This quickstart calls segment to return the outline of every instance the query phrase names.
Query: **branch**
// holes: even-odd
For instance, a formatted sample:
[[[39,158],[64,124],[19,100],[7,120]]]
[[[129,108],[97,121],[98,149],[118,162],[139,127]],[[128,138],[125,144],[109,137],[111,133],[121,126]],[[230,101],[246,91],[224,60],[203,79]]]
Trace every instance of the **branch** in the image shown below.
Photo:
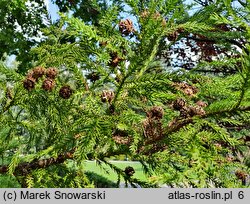
[[[201,0],[196,0],[194,1],[205,7],[209,5],[208,0],[203,1]]]
[[[56,158],[52,158],[37,160],[33,160],[32,162],[26,163],[28,162],[21,163],[17,166],[13,174],[16,175],[26,175],[32,170],[36,169],[45,168],[56,164],[60,164],[64,162],[65,160],[69,159],[73,159],[73,154],[74,150],[71,150],[71,151],[61,154]],[[2,174],[7,173],[9,169],[7,165],[3,165],[1,166],[0,167],[0,173]]]
[[[217,74],[221,73],[228,74],[233,74],[237,73],[237,70],[232,70],[234,69],[228,70],[230,71],[216,69],[210,70],[206,70],[198,69],[194,67],[180,67],[183,69],[190,71],[198,72],[207,73],[212,73]]]
[[[249,53],[249,52],[246,48],[246,47],[241,44],[241,43],[236,40],[232,39],[223,39],[219,38],[215,39],[209,39],[207,38],[203,39],[195,37],[190,37],[192,36],[188,37],[187,38],[189,39],[201,42],[205,42],[216,43],[220,40],[225,41],[223,42],[228,42],[237,46],[241,49],[245,51],[248,55]]]
[[[247,3],[240,0],[237,1],[244,7],[247,7]]]
[[[194,122],[192,117],[181,120],[178,120],[176,119],[172,121],[172,125],[169,125],[170,127],[164,131],[164,135],[163,133],[162,136],[149,140],[145,142],[145,145],[148,145],[153,144],[160,141],[164,139],[169,135],[179,130],[183,127]],[[220,114],[225,113],[231,113],[239,111],[250,111],[250,106],[245,106],[247,107],[236,107],[230,110],[220,110],[215,112],[211,112],[201,116],[196,116],[194,117],[205,118],[211,116]],[[160,148],[162,148],[161,146]]]
[[[173,125],[169,125],[169,128],[165,130],[163,135],[160,137],[145,141],[144,145],[142,145],[138,151],[138,153],[145,155],[149,155],[154,153],[157,152],[165,150],[167,148],[166,144],[162,144],[156,143],[163,140],[172,133],[173,133],[179,130],[183,127],[194,122],[192,117],[180,120],[175,119],[172,124]],[[32,162],[26,163],[28,162],[21,163],[17,166],[14,172],[14,175],[27,175],[30,171],[35,169],[46,168],[50,166],[63,163],[68,159],[73,159],[73,154],[75,150],[75,149],[71,150],[71,151],[61,154],[56,158],[52,158],[37,160],[33,160]],[[242,107],[234,108],[230,110],[220,110],[215,112],[211,112],[201,116],[197,116],[195,117],[203,118],[224,113],[231,113],[239,111],[250,111],[250,106],[245,106],[247,107]],[[124,153],[124,151],[120,150],[116,150],[118,151],[111,152],[105,153],[107,154],[100,155],[100,159],[105,159],[103,158],[108,157]],[[8,172],[8,169],[9,171],[8,165],[4,165],[0,166],[0,174],[4,174]],[[146,149],[146,145],[151,145],[154,144],[152,148],[150,149]],[[126,145],[128,146],[132,143],[128,143]]]

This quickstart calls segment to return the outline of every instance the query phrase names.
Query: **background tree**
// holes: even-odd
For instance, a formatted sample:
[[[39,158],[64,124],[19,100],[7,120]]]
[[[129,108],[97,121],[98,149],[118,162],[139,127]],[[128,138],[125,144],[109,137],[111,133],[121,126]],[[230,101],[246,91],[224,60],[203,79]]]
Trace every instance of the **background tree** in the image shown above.
[[[162,183],[174,186],[211,187],[243,187],[248,184],[249,164],[249,116],[250,104],[249,77],[250,73],[249,42],[249,30],[248,7],[232,7],[231,1],[219,1],[210,4],[191,14],[187,11],[193,7],[177,0],[167,1],[115,1],[108,4],[104,1],[75,1],[58,4],[63,13],[67,7],[73,10],[75,17],[62,13],[59,21],[44,30],[45,39],[28,54],[35,60],[34,67],[23,75],[1,63],[1,87],[2,93],[0,111],[0,124],[1,154],[4,162],[0,169],[0,173],[10,175],[19,182],[22,187],[92,187],[91,180],[84,172],[83,162],[88,159],[96,159],[100,165],[106,164],[133,186],[137,183],[145,187],[157,185]],[[153,180],[143,182],[133,178],[133,168],[119,169],[109,161],[110,157],[126,153],[130,158],[141,162],[146,173],[156,175]],[[164,56],[172,50],[181,56],[179,60],[172,59],[175,53]],[[78,8],[94,9],[90,12],[79,13]],[[194,59],[195,63],[190,67],[183,66]],[[122,18],[124,11],[129,14],[130,18]],[[191,56],[193,51],[196,59]]]
[[[11,1],[5,0],[0,1],[0,28],[1,32],[0,37],[0,42],[1,46],[0,51],[0,56],[1,58],[5,56],[4,54],[10,55],[14,55],[18,58],[16,59],[21,62],[18,72],[24,72],[31,67],[31,63],[32,57],[28,53],[32,47],[36,45],[41,41],[42,35],[42,28],[46,28],[49,23],[48,14],[43,0],[30,1],[24,0],[15,0]]]

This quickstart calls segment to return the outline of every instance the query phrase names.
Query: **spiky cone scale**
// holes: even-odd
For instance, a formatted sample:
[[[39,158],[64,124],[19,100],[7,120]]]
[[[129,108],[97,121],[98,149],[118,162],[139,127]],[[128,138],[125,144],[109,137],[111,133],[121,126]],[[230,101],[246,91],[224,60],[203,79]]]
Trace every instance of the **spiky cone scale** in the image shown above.
[[[133,175],[135,172],[134,168],[130,166],[129,166],[125,168],[124,173],[128,176],[130,177],[133,176]]]
[[[35,79],[31,77],[27,77],[23,82],[23,85],[26,90],[30,91],[35,88],[35,87],[36,80]]]
[[[145,10],[143,10],[140,14],[141,19],[142,18],[146,18],[149,17],[150,13],[147,9]]]
[[[186,103],[185,99],[181,98],[176,99],[173,103],[173,105],[172,105],[175,110],[181,110],[186,104]]]
[[[189,107],[185,106],[184,107],[180,109],[180,117],[182,118],[186,118],[190,117],[189,111],[190,113]]]
[[[69,85],[64,85],[66,86],[61,87],[59,91],[59,96],[63,98],[64,99],[69,99],[73,92],[73,91]]]
[[[55,81],[54,80],[50,78],[47,78],[43,81],[42,88],[43,89],[47,91],[52,91],[52,90],[55,86]]]
[[[111,103],[111,102],[114,98],[114,92],[109,90],[103,90],[101,96],[101,101],[105,103],[106,102]]]
[[[52,67],[51,67],[47,69],[46,72],[46,77],[51,79],[55,79],[58,74],[58,70],[56,68]]]
[[[153,16],[153,19],[157,21],[160,21],[162,26],[165,27],[167,23],[166,21],[158,11],[156,11]]]
[[[122,35],[127,36],[131,33],[134,32],[133,22],[129,19],[124,19],[126,20],[121,20],[119,24],[119,31],[120,31]]]
[[[158,21],[161,20],[161,24],[164,28],[165,27],[167,23],[166,21],[157,10],[153,15],[153,19]],[[140,15],[141,18],[144,19],[148,18],[150,16],[150,12],[147,10],[145,10],[141,12]]]

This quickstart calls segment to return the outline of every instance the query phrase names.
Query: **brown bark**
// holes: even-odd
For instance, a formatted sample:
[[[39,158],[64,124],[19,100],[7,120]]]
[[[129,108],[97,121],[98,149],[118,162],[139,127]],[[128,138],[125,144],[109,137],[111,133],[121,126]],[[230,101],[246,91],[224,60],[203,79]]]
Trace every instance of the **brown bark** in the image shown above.
[[[33,160],[32,162],[26,163],[28,162],[21,163],[15,168],[14,175],[26,175],[32,170],[41,168],[45,168],[49,166],[62,163],[66,160],[69,159],[73,159],[73,154],[74,150],[58,155],[58,157],[56,158],[52,158],[37,160]],[[9,169],[7,165],[3,165],[1,166],[0,167],[0,173],[2,174],[7,173]]]

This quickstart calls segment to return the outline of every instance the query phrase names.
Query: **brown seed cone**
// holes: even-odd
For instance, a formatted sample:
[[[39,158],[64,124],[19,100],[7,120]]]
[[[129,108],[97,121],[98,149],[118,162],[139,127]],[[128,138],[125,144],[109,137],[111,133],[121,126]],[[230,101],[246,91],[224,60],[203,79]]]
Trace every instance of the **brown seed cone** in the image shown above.
[[[133,176],[133,175],[135,172],[134,168],[130,166],[129,166],[127,167],[126,167],[124,171],[127,176]]]
[[[200,100],[196,102],[196,106],[197,105],[201,107],[206,107],[208,104],[205,102]]]
[[[106,41],[101,41],[100,43],[99,41],[99,46],[104,47],[109,43]]]
[[[173,32],[167,36],[167,39],[170,41],[176,41],[178,39],[179,33],[176,31]]]
[[[156,20],[159,20],[161,18],[161,14],[157,11],[153,14],[153,18]]]
[[[52,89],[53,89],[55,85],[55,81],[54,80],[50,78],[47,78],[43,81],[42,88],[47,91],[52,91]]]
[[[119,24],[119,30],[123,35],[127,36],[134,31],[133,22],[129,19],[125,19],[127,20],[121,20]]]
[[[58,70],[56,68],[52,67],[51,67],[47,69],[46,72],[46,76],[51,79],[55,79],[58,73]]]
[[[93,72],[89,74],[85,77],[88,79],[90,79],[91,82],[94,82],[100,79],[100,75],[96,72]]]
[[[145,18],[149,16],[150,14],[151,13],[147,10],[145,10],[141,12],[140,15],[141,18]]]
[[[29,91],[31,91],[35,86],[36,79],[35,81],[35,79],[31,77],[27,77],[23,82],[23,84],[24,88],[28,90]]]
[[[179,82],[181,83],[175,83],[173,84],[176,88],[180,90],[185,94],[191,97],[193,97],[198,91],[198,89],[194,86],[187,84],[189,83],[183,82]]]
[[[59,91],[59,96],[65,99],[71,98],[69,97],[72,95],[73,91],[70,86],[66,85],[62,87],[61,88]]]
[[[123,144],[127,145],[131,143],[131,138],[125,138],[127,137],[123,138],[125,137],[114,136],[112,137],[114,141],[118,144]]]
[[[155,106],[153,107],[146,113],[148,118],[161,119],[163,118],[164,111],[162,107],[158,106]]]
[[[153,17],[155,20],[159,20],[163,21],[161,23],[163,27],[166,26],[167,22],[166,21],[157,10],[153,15]],[[143,19],[148,18],[150,16],[150,12],[147,10],[145,10],[140,13],[140,17]]]
[[[130,144],[132,142],[132,138],[129,136],[127,132],[122,130],[117,129],[112,133],[112,137],[114,141],[118,144]]]
[[[151,139],[155,139],[161,137],[163,133],[162,123],[159,119],[151,118],[146,118],[143,122],[142,126],[143,124],[144,134],[145,138]]]
[[[40,66],[39,67],[35,67],[31,72],[30,74],[32,77],[32,78],[36,79],[36,80],[44,75],[46,71],[46,69]]]
[[[181,109],[180,110],[180,117],[185,118],[186,118],[190,117],[190,109],[189,111],[190,108],[186,106],[185,106]]]
[[[248,174],[242,170],[237,170],[235,173],[236,177],[241,180],[245,180],[248,176]]]
[[[202,116],[206,114],[206,113],[203,109],[202,107],[198,106],[192,106],[194,107],[189,107],[189,115],[192,116],[197,115]]]
[[[122,61],[122,57],[121,59],[116,52],[114,52],[110,54],[111,60],[109,63],[109,66],[116,67],[117,67],[120,61]]]
[[[176,100],[173,102],[173,107],[175,110],[179,110],[183,108],[186,104],[186,103],[185,99],[180,98]]]
[[[103,102],[107,102],[111,103],[111,102],[114,98],[114,92],[112,91],[107,90],[103,90],[101,96],[101,101]]]

